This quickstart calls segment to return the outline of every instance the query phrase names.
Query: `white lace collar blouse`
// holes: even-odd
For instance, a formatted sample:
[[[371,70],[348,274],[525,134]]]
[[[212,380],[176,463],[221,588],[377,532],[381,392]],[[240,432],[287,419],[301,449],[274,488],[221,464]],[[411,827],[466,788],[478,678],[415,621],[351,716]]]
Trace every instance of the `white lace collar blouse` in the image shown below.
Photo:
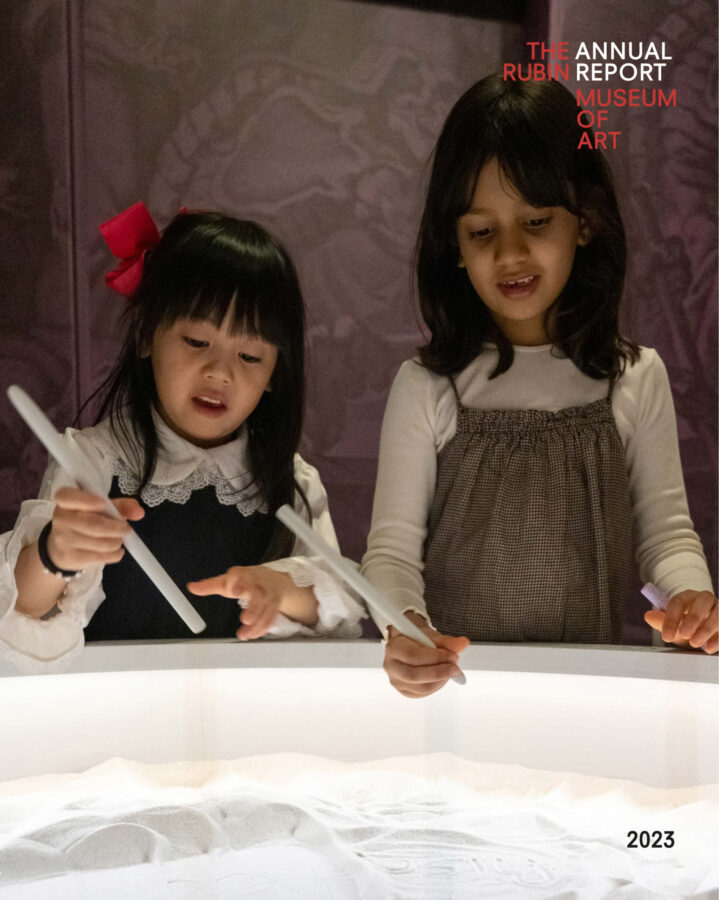
[[[266,507],[257,492],[250,466],[248,447],[247,428],[243,425],[235,439],[225,444],[210,448],[198,447],[175,433],[157,413],[152,412],[159,442],[157,463],[151,480],[141,491],[141,501],[152,507],[166,501],[186,503],[194,491],[213,485],[219,502],[225,505],[236,505],[245,516]],[[117,477],[120,490],[127,495],[137,495],[140,482],[135,472],[136,466],[130,464],[106,420],[98,425],[71,435],[83,449],[87,450],[86,441],[92,445],[91,458],[98,460],[104,477]]]

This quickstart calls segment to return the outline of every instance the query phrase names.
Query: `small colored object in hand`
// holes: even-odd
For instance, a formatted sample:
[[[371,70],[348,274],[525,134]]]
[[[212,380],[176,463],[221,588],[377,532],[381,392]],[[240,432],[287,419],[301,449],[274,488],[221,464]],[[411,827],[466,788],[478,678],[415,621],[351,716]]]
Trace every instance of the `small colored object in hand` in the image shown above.
[[[641,592],[644,597],[649,600],[653,607],[660,610],[666,610],[669,602],[669,597],[652,583],[648,582],[641,588]]]

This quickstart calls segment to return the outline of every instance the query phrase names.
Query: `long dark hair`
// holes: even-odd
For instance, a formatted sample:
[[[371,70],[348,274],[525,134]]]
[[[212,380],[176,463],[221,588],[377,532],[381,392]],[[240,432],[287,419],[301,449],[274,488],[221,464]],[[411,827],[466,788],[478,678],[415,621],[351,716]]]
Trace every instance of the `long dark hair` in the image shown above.
[[[589,234],[587,246],[578,246],[569,280],[553,306],[556,312],[552,343],[587,375],[596,379],[620,375],[627,363],[638,358],[638,346],[619,336],[618,315],[626,265],[626,239],[609,168],[600,151],[578,146],[586,130],[593,142],[591,130],[582,128],[577,121],[579,109],[572,94],[557,81],[504,81],[498,72],[477,82],[460,98],[450,112],[434,150],[433,166],[416,248],[416,260],[420,309],[432,337],[419,351],[422,364],[438,374],[457,374],[478,355],[484,342],[494,342],[500,353],[492,378],[507,370],[513,361],[513,348],[473,289],[465,268],[458,268],[457,219],[468,211],[479,174],[484,164],[495,158],[512,186],[529,204],[539,207],[563,207],[581,219]]]
[[[126,336],[123,349],[112,371],[96,393],[102,398],[97,422],[109,415],[112,432],[124,450],[140,481],[139,493],[151,479],[157,461],[159,441],[152,415],[158,399],[151,361],[146,352],[157,330],[184,318],[210,320],[218,329],[230,309],[233,316],[231,329],[258,337],[278,347],[277,361],[271,380],[272,390],[265,393],[246,421],[249,457],[256,490],[273,514],[281,504],[292,503],[297,490],[309,514],[309,505],[294,477],[294,456],[300,440],[304,403],[304,306],[295,268],[283,246],[261,226],[212,211],[179,214],[168,225],[155,248],[146,255],[141,282],[131,299],[125,318]],[[293,541],[291,533],[273,516],[274,528],[264,560],[289,555]]]

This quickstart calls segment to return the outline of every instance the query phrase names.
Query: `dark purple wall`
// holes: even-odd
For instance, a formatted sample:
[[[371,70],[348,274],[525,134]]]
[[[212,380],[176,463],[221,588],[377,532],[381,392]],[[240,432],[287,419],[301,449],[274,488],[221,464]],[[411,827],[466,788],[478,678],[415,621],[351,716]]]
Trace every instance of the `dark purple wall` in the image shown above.
[[[27,387],[61,427],[71,423],[83,398],[101,381],[117,349],[117,322],[123,300],[105,290],[102,273],[112,265],[96,225],[137,200],[144,199],[162,227],[180,206],[221,209],[262,222],[281,237],[297,261],[309,309],[310,387],[304,453],[323,472],[344,551],[359,558],[369,522],[380,422],[389,385],[401,360],[410,356],[421,338],[410,294],[410,260],[421,204],[426,160],[446,114],[457,96],[477,78],[524,56],[523,41],[541,39],[548,22],[554,40],[666,40],[676,55],[669,75],[681,98],[678,111],[632,110],[621,120],[625,138],[610,158],[620,186],[630,246],[626,326],[636,340],[659,348],[673,380],[691,508],[715,568],[716,518],[716,5],[710,0],[569,0],[528,6],[526,32],[520,24],[346,0],[158,0],[95,0],[91,3],[5,0],[1,16],[3,141],[0,145],[0,227],[2,276],[0,354],[0,529],[10,528],[22,499],[35,493],[46,459],[4,400],[4,387],[15,381]]]
[[[59,425],[69,424],[77,411],[76,370],[78,355],[73,285],[73,243],[71,235],[70,121],[67,86],[69,53],[64,5],[9,0],[2,5],[0,36],[3,64],[0,76],[0,116],[2,121],[0,151],[0,421],[0,529],[6,530],[12,525],[21,501],[36,494],[46,458],[6,400],[5,388],[14,381],[28,388]]]
[[[0,227],[8,237],[4,257],[13,268],[3,288],[2,387],[15,380],[30,389],[60,427],[72,422],[80,403],[101,380],[117,351],[117,323],[123,301],[104,287],[103,273],[113,265],[96,226],[139,198],[145,200],[161,227],[182,206],[223,209],[259,221],[281,236],[297,261],[309,311],[310,385],[303,453],[322,470],[345,551],[356,558],[362,553],[369,520],[380,422],[388,386],[401,360],[412,354],[420,337],[409,295],[409,264],[421,203],[423,166],[449,106],[465,87],[522,50],[520,25],[342,0],[246,0],[211,4],[203,0],[176,0],[147,4],[135,0],[23,4],[18,0],[6,12],[5,49],[19,78],[4,87],[22,109],[22,117],[10,127],[15,145],[3,161],[8,174]],[[22,498],[33,494],[46,460],[2,397],[0,420],[12,439],[2,450],[1,527],[9,528]]]

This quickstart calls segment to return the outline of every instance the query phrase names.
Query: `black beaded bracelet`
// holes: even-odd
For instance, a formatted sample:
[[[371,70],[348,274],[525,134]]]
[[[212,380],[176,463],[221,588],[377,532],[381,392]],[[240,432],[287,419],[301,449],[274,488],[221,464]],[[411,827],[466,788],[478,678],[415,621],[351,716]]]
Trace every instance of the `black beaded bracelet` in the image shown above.
[[[64,570],[56,566],[51,559],[48,552],[48,539],[52,526],[52,519],[44,527],[40,533],[37,544],[38,554],[43,565],[47,573],[60,576],[66,580],[73,578],[79,574],[79,570]]]

